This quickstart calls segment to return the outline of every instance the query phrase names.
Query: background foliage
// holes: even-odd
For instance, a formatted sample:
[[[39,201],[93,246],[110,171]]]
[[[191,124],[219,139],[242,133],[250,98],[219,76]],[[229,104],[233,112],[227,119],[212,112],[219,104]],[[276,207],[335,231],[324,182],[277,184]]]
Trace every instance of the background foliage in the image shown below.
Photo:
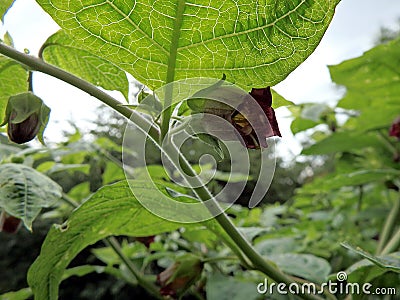
[[[360,57],[329,67],[333,82],[346,87],[346,94],[334,107],[312,103],[288,106],[293,115],[292,132],[306,136],[308,141],[298,162],[290,163],[284,158],[279,158],[276,177],[269,193],[259,207],[250,210],[244,206],[236,205],[227,210],[229,215],[239,229],[262,255],[288,274],[318,283],[325,282],[339,271],[346,271],[349,282],[369,282],[378,287],[400,287],[399,234],[399,168],[400,146],[398,137],[389,136],[389,128],[399,114],[399,39],[397,38],[372,49]],[[110,113],[108,127],[100,119],[96,130],[84,135],[79,130],[66,136],[64,142],[48,148],[21,147],[10,143],[2,135],[0,147],[1,168],[11,167],[43,173],[53,186],[46,191],[55,190],[54,186],[61,186],[64,195],[50,207],[33,200],[43,212],[33,224],[33,234],[21,229],[14,235],[0,232],[1,269],[13,274],[0,280],[1,299],[29,299],[34,289],[37,299],[57,298],[59,282],[63,281],[58,295],[60,299],[129,299],[134,296],[151,297],[115,250],[107,236],[118,234],[122,252],[141,273],[145,281],[155,282],[155,276],[170,266],[180,257],[190,253],[206,262],[201,277],[184,293],[185,298],[210,299],[261,299],[254,287],[265,278],[260,272],[242,268],[243,262],[235,255],[230,238],[215,221],[186,225],[165,221],[147,212],[130,193],[121,165],[121,128],[124,120]],[[148,5],[139,7],[148,18],[140,25],[128,20],[136,20],[123,5],[107,4],[99,5],[97,9],[104,12],[101,19],[89,18],[92,8],[79,7],[80,1],[72,1],[68,10],[61,11],[61,2],[38,1],[64,28],[45,43],[42,50],[44,59],[107,89],[118,83],[126,97],[127,85],[123,71],[130,71],[152,88],[168,80],[169,72],[174,71],[177,78],[190,75],[193,68],[208,69],[196,58],[211,64],[217,60],[213,52],[227,59],[218,61],[226,73],[246,85],[263,86],[278,82],[311,53],[322,36],[319,27],[326,28],[333,13],[334,1],[314,1],[310,7],[294,1],[274,8],[275,16],[263,15],[255,22],[251,22],[252,2],[246,6],[248,19],[241,19],[238,28],[216,27],[213,35],[200,38],[199,32],[183,31],[177,44],[175,27],[164,18],[157,17],[162,9],[155,6],[153,15],[147,13]],[[0,105],[9,96],[26,90],[28,71],[12,60],[0,55],[1,78],[9,78],[11,71],[16,81],[1,80]],[[183,195],[191,192],[174,187],[160,165],[159,155],[149,152],[149,170],[158,181]],[[237,73],[236,66],[227,66],[228,61],[239,61],[240,57],[250,58],[241,63],[253,71],[252,82],[242,81],[247,71]],[[199,55],[208,43],[217,49],[226,42],[237,46],[236,56],[229,56],[224,49]],[[134,27],[139,32],[128,36],[112,28],[102,31],[103,23],[113,19],[120,20],[119,28],[129,31]],[[269,50],[286,59],[279,64],[262,61],[262,52]],[[222,177],[209,183],[209,188],[216,192],[225,184]],[[250,154],[254,175],[257,169],[259,153],[254,151]],[[165,48],[177,55],[176,65],[172,67],[168,61]],[[243,205],[256,179],[250,179],[241,199]],[[288,49],[279,48],[294,29],[293,40]],[[201,153],[207,149],[207,145],[196,140],[193,147]],[[198,70],[201,75],[221,77],[212,70]],[[141,173],[138,169],[134,181],[138,188],[142,187]],[[194,23],[181,14],[182,29]],[[208,12],[199,11],[200,29]],[[2,171],[0,188],[10,180]],[[146,245],[141,238],[154,235],[154,241]],[[197,167],[197,156],[186,153],[190,161]],[[250,32],[246,44],[239,38],[243,32]],[[145,36],[140,48],[136,43],[139,33]],[[22,204],[18,198],[8,200],[7,205]],[[232,20],[234,12],[226,9],[227,20]],[[192,61],[186,61],[189,41]],[[259,71],[257,66],[265,63],[270,67]],[[155,24],[161,24],[166,32],[157,31]],[[224,170],[228,163],[222,160],[219,167]],[[171,6],[167,12],[177,11],[179,7]],[[109,44],[98,44],[101,36]],[[271,17],[276,23],[276,27],[269,26]],[[311,38],[301,40],[299,32]],[[0,205],[11,214],[3,200]],[[266,48],[256,50],[257,42]],[[209,13],[208,22],[216,22]],[[149,39],[154,34],[156,44]],[[305,31],[295,30],[294,24]],[[314,40],[313,32],[320,32]],[[151,196],[152,190],[143,192]],[[181,201],[191,201],[182,196]],[[75,210],[71,204],[80,206]]]

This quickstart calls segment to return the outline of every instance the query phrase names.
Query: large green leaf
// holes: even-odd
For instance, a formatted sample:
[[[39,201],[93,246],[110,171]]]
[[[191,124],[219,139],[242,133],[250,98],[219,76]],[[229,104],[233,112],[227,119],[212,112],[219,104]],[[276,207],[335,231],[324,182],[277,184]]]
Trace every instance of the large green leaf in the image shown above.
[[[58,287],[65,269],[73,258],[85,247],[96,242],[101,239],[111,235],[147,236],[174,230],[183,225],[167,221],[154,215],[143,207],[132,194],[127,182],[120,182],[115,184],[103,187],[71,214],[67,222],[60,226],[53,226],[47,236],[42,247],[41,254],[31,267],[28,273],[28,282],[35,295],[35,299],[57,299]]]
[[[31,230],[32,223],[43,207],[49,207],[62,196],[62,190],[60,186],[46,176],[27,166],[20,164],[4,164],[0,166],[0,207],[3,207],[7,213],[23,220],[25,226],[30,230]]]
[[[127,100],[129,84],[125,72],[120,68],[105,59],[101,58],[86,50],[82,49],[82,44],[71,39],[65,32],[61,30],[49,37],[42,48],[43,52],[43,57],[48,63],[53,64],[74,74],[96,85],[108,90],[120,90]]]
[[[359,130],[365,130],[384,126],[388,126],[399,113],[400,109],[400,102],[398,96],[400,93],[400,78],[399,74],[400,62],[400,38],[386,44],[380,45],[366,52],[363,56],[349,60],[335,66],[330,66],[330,71],[332,79],[337,83],[343,85],[347,88],[347,92],[344,98],[339,102],[338,106],[351,109],[356,109],[361,111],[361,115],[356,120],[356,125]]]
[[[17,63],[13,60],[0,55],[0,115],[2,119],[5,113],[8,100],[10,96],[24,92],[28,91],[28,73],[21,65]],[[0,123],[3,123],[4,120],[0,119]]]
[[[245,1],[199,1],[172,0],[150,1],[146,0],[128,1],[36,0],[71,37],[78,41],[88,50],[112,62],[122,68],[153,89],[173,80],[191,77],[206,77],[221,78],[224,72],[228,81],[234,82],[243,87],[263,87],[276,84],[282,80],[311,54],[319,43],[332,18],[336,6],[339,0]]]
[[[147,236],[174,230],[183,226],[188,227],[193,225],[167,221],[157,216],[146,209],[132,194],[131,189],[138,189],[142,198],[154,197],[155,191],[149,188],[144,180],[135,180],[129,182],[123,181],[110,185],[105,186],[99,190],[73,212],[67,222],[62,225],[55,225],[49,232],[43,244],[40,255],[32,265],[28,273],[28,282],[34,293],[36,299],[57,299],[59,285],[66,268],[73,258],[84,248],[110,235]],[[236,247],[230,238],[215,220],[211,219],[202,223],[221,240],[231,247]],[[159,202],[165,209],[174,210],[174,206],[164,204],[161,198],[158,198]],[[194,201],[189,198],[185,201]]]

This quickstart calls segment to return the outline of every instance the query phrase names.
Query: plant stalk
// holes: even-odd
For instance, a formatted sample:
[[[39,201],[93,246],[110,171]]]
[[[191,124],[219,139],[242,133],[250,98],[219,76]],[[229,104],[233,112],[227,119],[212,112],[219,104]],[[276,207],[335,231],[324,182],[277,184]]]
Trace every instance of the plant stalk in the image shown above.
[[[384,254],[382,250],[386,249],[389,244],[385,246],[385,245],[393,231],[394,226],[395,226],[400,209],[400,198],[395,201],[395,202],[391,210],[390,211],[383,228],[381,233],[379,237],[379,241],[378,246],[376,252],[377,255]]]
[[[183,15],[185,7],[185,0],[178,0],[177,3],[175,20],[172,35],[168,61],[167,72],[165,97],[164,102],[164,109],[162,113],[162,118],[160,140],[160,145],[162,142],[169,130],[170,120],[172,113],[173,83],[175,77],[176,61],[180,35],[183,19]]]
[[[398,228],[398,229],[396,232],[389,241],[381,252],[380,255],[385,255],[390,253],[394,251],[399,247],[400,243],[400,228]]]
[[[138,282],[140,286],[142,286],[145,290],[158,299],[163,299],[160,295],[160,294],[157,288],[154,284],[149,281],[144,279],[141,273],[132,262],[123,252],[121,247],[119,243],[115,237],[111,236],[104,239],[104,242],[109,245],[120,258],[124,263],[130,272],[135,278]]]
[[[22,53],[12,48],[0,43],[0,53],[17,61],[27,66],[33,70],[37,71],[50,75],[68,83],[90,94],[131,120],[139,129],[148,128],[150,123],[134,111],[124,106],[118,101],[93,85],[69,73],[32,56]],[[217,221],[252,263],[253,267],[279,283],[284,283],[288,285],[296,282],[276,268],[272,263],[268,262],[261,256],[238,230],[221,208],[216,200],[203,184],[196,188],[192,188],[193,190],[203,202],[209,200],[207,207],[212,213],[219,213],[214,217]],[[189,163],[179,151],[180,165],[185,173],[190,176],[195,176],[197,175]],[[154,141],[158,140],[159,133],[151,124],[151,129],[148,134]],[[322,299],[314,295],[305,294],[301,297],[307,299]],[[170,115],[168,116],[168,124],[170,119]],[[167,122],[163,120],[164,126]]]

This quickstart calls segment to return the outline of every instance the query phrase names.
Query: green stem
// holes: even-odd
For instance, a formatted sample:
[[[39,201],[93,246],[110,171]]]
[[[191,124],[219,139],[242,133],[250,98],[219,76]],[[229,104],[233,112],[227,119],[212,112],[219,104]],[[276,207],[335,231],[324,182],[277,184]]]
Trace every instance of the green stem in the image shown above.
[[[137,113],[126,107],[122,106],[120,102],[91,84],[67,72],[46,63],[40,59],[25,54],[5,45],[0,43],[0,53],[28,66],[35,71],[39,71],[57,78],[70,84],[80,89],[97,98],[132,121],[138,128],[144,131],[148,128],[150,128],[148,135],[157,145],[158,131],[145,119]],[[203,202],[209,200],[206,205],[217,221],[231,238],[247,257],[251,262],[254,268],[262,272],[277,282],[282,282],[288,284],[295,282],[279,270],[274,267],[272,263],[267,262],[252,246],[246,239],[237,229],[228,217],[223,211],[216,200],[204,185],[192,189]],[[189,163],[180,152],[178,152],[182,169],[187,175],[195,177],[197,175]],[[305,299],[321,299],[313,295],[301,295]],[[183,10],[184,0],[179,0],[179,9]],[[173,80],[174,76],[171,70],[168,76],[168,80]],[[168,131],[169,125],[166,128],[164,119],[164,136]],[[165,114],[169,123],[170,115]]]
[[[163,299],[160,295],[158,289],[153,283],[149,281],[144,279],[141,273],[132,262],[123,252],[118,242],[115,237],[107,237],[104,241],[109,245],[120,258],[124,263],[127,267],[131,274],[135,277],[139,284],[141,286],[153,296],[157,298],[158,299]]]
[[[382,251],[381,251],[380,255],[385,255],[390,253],[394,251],[399,247],[400,243],[400,227],[397,231],[389,241]]]
[[[174,81],[175,75],[177,53],[179,42],[185,6],[185,0],[178,0],[177,3],[175,20],[172,35],[168,61],[166,83],[166,87],[164,103],[164,109],[162,113],[162,121],[161,128],[160,143],[161,143],[169,130],[169,126],[170,120],[172,113],[172,108],[173,86],[172,82]]]
[[[396,223],[397,217],[399,213],[400,209],[400,198],[395,201],[395,202],[388,216],[387,216],[385,224],[379,237],[379,241],[376,253],[378,254],[382,254],[384,247],[390,236]],[[387,245],[385,248],[386,249]]]
[[[148,292],[152,295],[158,299],[162,299],[160,295],[156,286],[149,281],[144,279],[141,273],[131,261],[123,252],[120,245],[115,237],[108,237],[102,240],[106,245],[110,246],[123,262],[126,266],[132,275],[137,281],[139,285],[143,287]],[[67,195],[64,192],[61,199],[71,206],[75,208],[79,207],[78,203]]]
[[[158,136],[158,130],[151,125],[147,120],[143,118],[135,111],[123,105],[119,101],[90,83],[83,80],[74,75],[56,67],[46,63],[40,59],[18,51],[13,48],[1,43],[0,44],[0,53],[21,63],[27,66],[32,70],[41,72],[52,76],[70,84],[98,99],[132,121],[141,128],[150,128],[148,133],[151,138],[156,139]]]
[[[274,280],[279,283],[284,283],[288,285],[295,282],[290,278],[262,257],[235,226],[220,206],[217,201],[207,188],[200,180],[196,173],[183,155],[179,151],[179,165],[184,173],[190,177],[193,181],[191,186],[198,186],[192,189],[203,202],[207,201],[205,204],[210,212],[221,226],[251,262],[254,269],[260,271]],[[167,142],[163,148],[163,149],[167,154],[173,151],[172,143]],[[319,297],[312,295],[305,294],[301,296],[305,299],[320,299]]]

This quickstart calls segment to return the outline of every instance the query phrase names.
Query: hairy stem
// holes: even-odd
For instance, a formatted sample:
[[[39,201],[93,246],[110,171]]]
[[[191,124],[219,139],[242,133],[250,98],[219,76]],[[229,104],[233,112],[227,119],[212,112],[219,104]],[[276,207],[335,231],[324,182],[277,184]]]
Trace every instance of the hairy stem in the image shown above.
[[[127,107],[121,105],[121,103],[106,93],[89,83],[65,71],[46,63],[40,59],[25,54],[5,45],[0,43],[0,53],[17,61],[27,66],[33,70],[37,71],[50,75],[70,84],[88,93],[114,109],[130,120],[140,129],[147,133],[146,128],[151,128],[147,135],[157,144],[159,133],[155,127],[137,113]],[[269,262],[262,257],[239,231],[223,211],[214,197],[200,181],[200,186],[192,189],[202,201],[207,202],[206,206],[215,217],[217,221],[251,262],[253,268],[262,272],[269,277],[277,282],[280,282],[288,284],[295,283],[292,279],[283,273],[274,266],[272,262]],[[197,175],[190,164],[180,152],[178,152],[180,165],[183,171],[188,175],[196,178]],[[320,299],[319,297],[312,295],[305,294],[301,296],[305,299]],[[170,120],[170,114],[167,119]],[[165,150],[160,147],[161,151]]]

